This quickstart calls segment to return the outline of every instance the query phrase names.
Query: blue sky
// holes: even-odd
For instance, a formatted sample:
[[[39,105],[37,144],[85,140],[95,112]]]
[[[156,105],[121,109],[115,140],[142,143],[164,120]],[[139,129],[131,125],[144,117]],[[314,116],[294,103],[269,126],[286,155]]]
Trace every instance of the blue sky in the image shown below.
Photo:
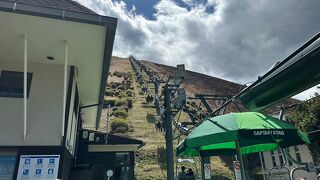
[[[154,5],[160,1],[158,0],[124,0],[124,1],[127,5],[127,10],[129,11],[133,8],[133,4],[134,5],[136,9],[136,13],[142,15],[147,18],[150,19],[154,19],[153,13],[154,14],[155,12]],[[121,1],[119,0],[113,0],[114,2],[117,1]]]
[[[154,14],[156,13],[156,9],[154,7],[160,0],[121,0],[127,4],[127,11],[128,11],[132,10],[133,6],[135,6],[137,15],[142,15],[146,18],[150,20],[155,20],[155,18]],[[201,4],[205,4],[209,1],[205,0],[197,0],[195,4],[188,4],[182,0],[174,0],[175,4],[179,6],[187,9],[190,11],[193,6]],[[209,13],[213,13],[214,9],[214,6],[208,6],[205,10]],[[112,0],[113,2],[117,2],[122,1],[120,0]]]

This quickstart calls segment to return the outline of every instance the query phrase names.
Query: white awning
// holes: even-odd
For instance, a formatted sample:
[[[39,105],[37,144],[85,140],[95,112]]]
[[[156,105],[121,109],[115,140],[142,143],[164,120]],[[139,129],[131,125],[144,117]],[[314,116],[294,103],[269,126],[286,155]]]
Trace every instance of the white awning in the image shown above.
[[[106,46],[106,36],[108,33],[108,27],[100,25],[90,24],[36,16],[0,11],[0,53],[2,61],[19,61],[23,66],[24,60],[24,35],[26,35],[28,43],[28,63],[39,63],[64,65],[65,60],[66,48],[65,42],[68,42],[68,66],[76,66],[77,78],[80,101],[83,105],[99,104],[101,100],[101,87],[106,79],[103,78],[102,73],[105,68],[106,60],[110,61],[110,57],[106,57],[105,53],[107,48],[111,56],[113,40],[114,37],[109,37],[112,39],[111,48]],[[99,107],[95,106],[83,110],[84,127],[92,128],[96,128]],[[55,60],[47,60],[48,56],[53,57]]]

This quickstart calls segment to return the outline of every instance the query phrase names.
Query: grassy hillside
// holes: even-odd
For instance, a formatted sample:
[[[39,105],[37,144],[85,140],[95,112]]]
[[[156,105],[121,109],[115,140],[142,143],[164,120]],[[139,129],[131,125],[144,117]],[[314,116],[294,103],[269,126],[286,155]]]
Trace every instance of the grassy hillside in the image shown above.
[[[122,107],[112,106],[106,106],[102,114],[102,118],[100,126],[100,131],[119,134],[144,141],[146,144],[136,152],[135,163],[135,174],[137,179],[146,180],[158,180],[166,179],[166,165],[164,132],[161,132],[155,128],[155,123],[160,120],[156,115],[155,106],[146,104],[146,94],[141,93],[141,86],[136,80],[136,76],[128,59],[118,58],[114,57],[111,66],[108,81],[108,86],[105,99],[109,102],[111,99],[115,102],[128,98],[129,97],[119,97],[119,94],[123,94],[128,90],[132,89],[133,93],[132,102],[132,108],[128,108],[128,117],[123,122],[128,122],[129,128],[127,131],[123,131],[113,130],[111,127],[112,121],[117,118],[115,112]],[[224,177],[230,177],[228,179],[232,179],[233,173],[220,158],[216,157],[211,159],[213,169],[212,169],[215,179],[225,179]],[[176,167],[178,168],[182,165],[192,168],[197,174],[201,174],[200,169],[200,163],[199,158],[195,158],[195,163],[176,163]],[[132,75],[129,79],[132,84],[124,89],[123,86],[129,81],[123,77],[128,74]],[[183,137],[175,139],[174,145],[178,145],[178,141],[181,141]],[[188,118],[186,114],[182,112],[180,119]],[[154,86],[149,84],[149,90],[153,92]],[[175,135],[178,135],[178,131],[174,131]],[[118,75],[119,74],[124,74],[124,76]],[[114,95],[115,91],[118,95]]]

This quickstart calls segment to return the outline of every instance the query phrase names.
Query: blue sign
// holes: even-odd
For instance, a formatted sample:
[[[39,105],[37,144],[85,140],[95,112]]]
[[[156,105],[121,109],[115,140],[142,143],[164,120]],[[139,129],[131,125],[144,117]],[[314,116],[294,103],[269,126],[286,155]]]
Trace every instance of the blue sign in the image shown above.
[[[51,158],[50,160],[49,158],[49,163],[52,164],[56,163],[55,162],[55,159]]]
[[[43,159],[37,159],[37,164],[42,164],[43,163]]]
[[[30,164],[31,159],[25,159],[24,165],[25,164]]]
[[[41,169],[36,169],[36,170],[35,174],[38,175],[42,174],[41,173]]]
[[[54,171],[54,169],[48,169],[48,175],[52,175]]]
[[[29,173],[29,169],[24,169],[23,171],[23,175],[28,175]]]
[[[60,155],[21,155],[20,158],[18,171],[16,180],[34,180],[32,179],[50,180],[54,179],[58,177],[58,171],[59,165]],[[8,179],[12,179],[12,177],[10,178],[5,178]],[[1,180],[2,175],[1,177],[0,175],[0,180]],[[17,161],[13,161],[14,163]]]

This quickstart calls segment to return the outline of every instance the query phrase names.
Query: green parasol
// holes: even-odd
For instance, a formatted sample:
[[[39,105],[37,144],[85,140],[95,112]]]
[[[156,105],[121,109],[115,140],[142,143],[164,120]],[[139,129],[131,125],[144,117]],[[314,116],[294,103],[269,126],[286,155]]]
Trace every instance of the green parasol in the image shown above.
[[[258,152],[268,151],[276,149],[280,146],[283,148],[299,144],[310,143],[307,135],[288,123],[273,117],[254,112],[244,112],[242,113],[232,113],[220,116],[217,116],[206,120],[192,131],[185,140],[180,143],[177,148],[176,156],[198,156],[233,155],[237,154],[237,142],[239,143],[240,153],[242,154],[246,154]]]

